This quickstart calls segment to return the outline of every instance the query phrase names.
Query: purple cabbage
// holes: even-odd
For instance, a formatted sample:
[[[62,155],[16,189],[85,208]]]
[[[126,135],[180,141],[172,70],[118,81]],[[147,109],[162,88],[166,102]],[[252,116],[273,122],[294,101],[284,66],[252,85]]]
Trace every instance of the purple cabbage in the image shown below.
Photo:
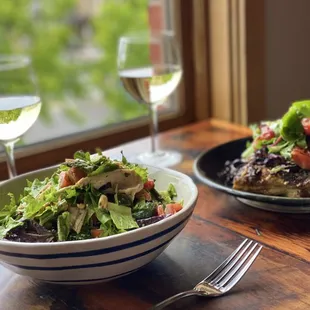
[[[166,214],[168,215],[163,215],[148,217],[150,218],[140,219],[136,220],[136,221],[140,228],[141,227],[147,226],[154,223],[155,223],[164,219],[172,215],[170,214]]]

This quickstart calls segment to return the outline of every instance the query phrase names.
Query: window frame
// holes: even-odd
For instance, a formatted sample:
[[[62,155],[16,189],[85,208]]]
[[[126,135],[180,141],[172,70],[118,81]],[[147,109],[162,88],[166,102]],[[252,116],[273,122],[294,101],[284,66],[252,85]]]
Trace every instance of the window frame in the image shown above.
[[[160,117],[159,130],[163,131],[187,124],[208,117],[209,113],[208,75],[208,64],[207,57],[203,57],[203,53],[207,51],[207,27],[201,27],[203,24],[208,25],[208,1],[200,0],[195,1],[179,0],[174,0],[169,2],[171,12],[173,12],[172,20],[176,34],[180,43],[183,66],[183,76],[180,84],[178,87],[178,100],[180,107],[179,111],[165,114]],[[94,153],[97,147],[99,147],[104,150],[117,146],[121,144],[145,137],[149,135],[148,118],[141,118],[130,121],[72,135],[57,139],[22,147],[15,150],[16,163],[18,174],[25,173],[30,171],[57,164],[63,161],[67,157],[71,157],[74,152],[79,149],[87,150]],[[8,177],[5,157],[3,152],[0,156],[0,179],[2,180]],[[206,89],[201,93],[199,89]],[[200,65],[203,58],[203,66]],[[158,0],[164,3],[164,0]],[[203,78],[205,82],[202,83]]]
[[[266,115],[265,84],[266,86],[266,67],[265,50],[266,46],[265,19],[265,1],[249,0],[207,0],[209,4],[209,27],[210,31],[209,44],[210,69],[209,67],[212,117],[223,120],[238,123],[244,125],[264,119]]]

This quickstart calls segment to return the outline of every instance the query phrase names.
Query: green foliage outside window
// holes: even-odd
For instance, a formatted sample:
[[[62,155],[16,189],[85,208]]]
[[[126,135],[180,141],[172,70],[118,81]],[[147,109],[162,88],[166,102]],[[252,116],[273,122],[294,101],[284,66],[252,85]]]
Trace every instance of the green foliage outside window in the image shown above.
[[[90,93],[93,89],[100,93],[103,105],[106,105],[117,113],[113,113],[113,123],[139,116],[146,113],[145,107],[138,104],[131,99],[122,88],[118,78],[116,62],[117,56],[117,40],[123,34],[130,31],[147,29],[148,23],[148,0],[103,0],[96,13],[87,23],[93,34],[87,39],[91,45],[102,51],[102,57],[91,61],[76,60],[71,56],[71,52],[78,48],[82,40],[72,20],[76,15],[77,0],[1,0],[0,19],[0,53],[5,54],[18,53],[29,54],[32,59],[43,104],[40,117],[47,122],[52,122],[50,109],[58,105],[62,112],[66,114],[68,121],[75,121],[82,122],[86,116],[79,114],[79,104],[91,104]],[[66,97],[84,99],[84,103],[79,100],[73,105],[66,105]]]

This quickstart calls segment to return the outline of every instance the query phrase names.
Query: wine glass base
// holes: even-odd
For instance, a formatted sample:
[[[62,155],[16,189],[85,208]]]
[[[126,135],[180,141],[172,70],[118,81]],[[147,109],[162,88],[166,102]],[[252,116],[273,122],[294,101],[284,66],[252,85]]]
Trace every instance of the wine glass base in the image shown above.
[[[180,163],[182,160],[182,154],[177,152],[171,151],[157,151],[153,153],[151,152],[146,152],[141,154],[137,156],[137,158],[136,162],[138,163],[159,167],[163,167],[161,168],[173,166]]]

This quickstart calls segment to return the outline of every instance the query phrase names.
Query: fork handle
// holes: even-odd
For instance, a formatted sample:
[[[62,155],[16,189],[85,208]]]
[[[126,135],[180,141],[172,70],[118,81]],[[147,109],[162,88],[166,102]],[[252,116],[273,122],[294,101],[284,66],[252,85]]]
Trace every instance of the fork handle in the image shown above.
[[[199,295],[199,292],[198,292],[194,290],[190,290],[188,291],[182,292],[175,295],[166,299],[163,301],[155,305],[151,308],[148,310],[157,310],[162,309],[180,299],[195,295]]]

